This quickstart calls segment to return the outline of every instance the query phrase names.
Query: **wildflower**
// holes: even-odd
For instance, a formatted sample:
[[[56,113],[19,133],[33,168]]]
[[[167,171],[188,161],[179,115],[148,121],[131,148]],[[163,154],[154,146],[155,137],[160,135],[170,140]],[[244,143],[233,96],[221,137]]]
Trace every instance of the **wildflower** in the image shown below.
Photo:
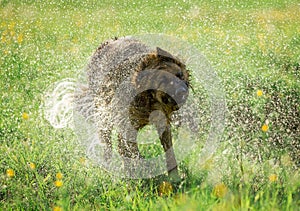
[[[1,37],[1,41],[2,43],[6,43],[7,40],[5,36],[2,35]]]
[[[11,22],[8,26],[9,31],[10,30],[13,30],[15,28],[16,24],[15,22]]]
[[[63,186],[63,184],[62,180],[56,180],[54,183],[55,186],[58,187],[58,188]]]
[[[63,174],[60,172],[59,171],[56,175],[56,177],[59,181],[60,180],[63,178]]]
[[[18,45],[19,43],[20,45],[23,41],[23,34],[19,34],[17,38]]]
[[[273,174],[269,175],[269,181],[272,182],[276,182],[278,180],[278,176],[276,174]]]
[[[86,164],[86,159],[83,157],[82,156],[79,160],[81,164],[84,164],[82,165]]]
[[[213,195],[219,198],[222,198],[227,194],[228,190],[227,186],[226,185],[222,183],[219,183],[215,185],[212,192],[213,192]]]
[[[170,195],[172,193],[173,189],[172,185],[168,182],[164,181],[163,181],[161,185],[159,187],[159,195],[161,196],[166,195]]]
[[[63,209],[62,208],[58,206],[54,206],[53,209],[53,211],[62,211]]]
[[[35,164],[31,162],[31,163],[28,164],[30,169],[34,170],[36,167],[36,165]]]
[[[263,95],[263,91],[261,90],[257,90],[257,93],[256,93],[258,97],[261,97]]]
[[[261,129],[263,132],[267,132],[269,128],[267,124],[264,124],[261,128]]]
[[[15,176],[15,173],[13,169],[7,169],[6,174],[9,178],[10,176],[10,178]]]
[[[24,120],[28,120],[29,118],[29,114],[25,112],[23,112],[22,117]]]

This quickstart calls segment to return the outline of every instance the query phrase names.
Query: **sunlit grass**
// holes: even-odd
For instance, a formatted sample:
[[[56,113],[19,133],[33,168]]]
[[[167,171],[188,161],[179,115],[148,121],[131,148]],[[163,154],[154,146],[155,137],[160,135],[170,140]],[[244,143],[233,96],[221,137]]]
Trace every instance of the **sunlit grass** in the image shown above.
[[[294,147],[299,141],[299,102],[300,8],[298,1],[267,1],[263,2],[217,1],[209,2],[138,1],[126,3],[122,1],[80,1],[68,4],[61,1],[41,1],[25,3],[21,1],[1,1],[0,6],[0,188],[0,210],[67,210],[71,209],[80,210],[213,210],[296,210],[300,205],[300,171],[296,168],[298,148]],[[178,189],[163,177],[154,180],[134,181],[119,180],[93,164],[86,156],[84,149],[80,148],[72,131],[54,129],[42,118],[40,108],[43,92],[51,83],[70,76],[76,77],[86,65],[89,57],[101,42],[111,37],[144,33],[164,33],[185,39],[199,48],[210,61],[224,84],[229,109],[228,122],[223,140],[216,154],[201,166],[193,159],[198,152],[190,155],[180,168],[185,180]]]

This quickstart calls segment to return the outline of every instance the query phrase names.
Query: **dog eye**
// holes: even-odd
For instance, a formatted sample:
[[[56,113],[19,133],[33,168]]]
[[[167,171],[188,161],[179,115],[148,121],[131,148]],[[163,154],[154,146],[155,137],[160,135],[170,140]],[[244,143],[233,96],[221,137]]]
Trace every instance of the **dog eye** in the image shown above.
[[[181,79],[183,78],[183,73],[182,72],[178,72],[174,75],[177,77]]]

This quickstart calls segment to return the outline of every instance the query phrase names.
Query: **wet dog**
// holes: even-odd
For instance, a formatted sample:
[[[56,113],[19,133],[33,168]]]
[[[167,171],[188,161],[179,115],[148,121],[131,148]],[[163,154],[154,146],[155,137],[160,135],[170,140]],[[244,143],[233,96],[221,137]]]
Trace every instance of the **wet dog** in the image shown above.
[[[118,135],[118,152],[122,157],[132,159],[138,159],[142,158],[136,140],[138,131],[147,125],[152,124],[156,127],[162,145],[166,156],[166,163],[168,174],[172,177],[178,177],[178,170],[172,143],[171,122],[172,113],[180,108],[185,102],[188,96],[189,86],[189,72],[183,62],[168,52],[158,47],[154,49],[133,38],[126,37],[124,38],[110,40],[102,44],[93,55],[87,67],[88,81],[88,92],[93,96],[95,108],[95,114],[99,128],[99,136],[106,144],[105,155],[106,159],[110,159],[112,151],[111,131],[116,125],[122,127]],[[127,89],[120,88],[124,81],[128,81],[130,85],[128,97],[126,93]],[[121,99],[116,103],[113,99],[121,89]],[[123,127],[122,119],[128,119],[130,127]],[[127,104],[119,105],[127,101]]]

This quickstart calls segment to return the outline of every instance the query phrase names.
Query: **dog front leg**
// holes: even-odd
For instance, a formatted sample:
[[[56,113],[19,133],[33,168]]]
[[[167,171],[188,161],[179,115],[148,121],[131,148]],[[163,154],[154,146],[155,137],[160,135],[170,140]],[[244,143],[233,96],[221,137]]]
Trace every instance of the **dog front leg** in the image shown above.
[[[172,140],[171,128],[170,124],[167,124],[164,131],[161,134],[160,139],[162,146],[163,146],[166,158],[166,164],[168,172],[168,174],[171,180],[176,181],[180,180],[180,178],[178,172],[177,164],[173,147]]]

